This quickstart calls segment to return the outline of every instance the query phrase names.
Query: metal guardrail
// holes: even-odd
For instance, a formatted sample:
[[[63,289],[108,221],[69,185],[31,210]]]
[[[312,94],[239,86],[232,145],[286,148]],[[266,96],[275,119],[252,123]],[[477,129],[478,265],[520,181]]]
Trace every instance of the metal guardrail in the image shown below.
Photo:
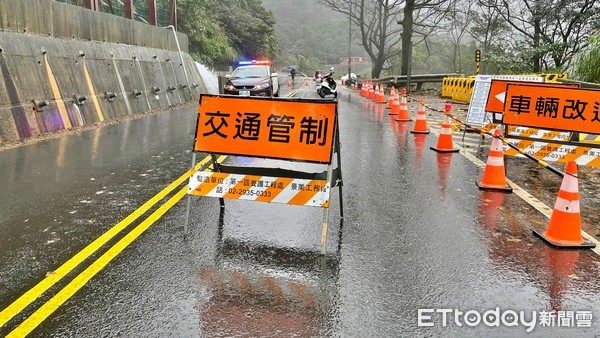
[[[410,83],[417,83],[417,89],[421,89],[423,83],[442,82],[444,78],[451,77],[464,77],[464,74],[448,73],[446,74],[414,74],[410,76]],[[403,84],[405,85],[408,80],[406,75],[399,76],[393,76],[377,79],[369,80],[376,84],[382,84],[386,86],[399,86]],[[365,79],[361,80],[357,80],[360,86]]]

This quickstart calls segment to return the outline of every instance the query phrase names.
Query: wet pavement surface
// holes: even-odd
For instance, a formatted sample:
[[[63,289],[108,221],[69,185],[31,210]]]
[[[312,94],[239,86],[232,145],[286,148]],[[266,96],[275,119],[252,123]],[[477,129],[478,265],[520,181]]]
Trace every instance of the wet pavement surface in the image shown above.
[[[344,181],[344,220],[339,217],[338,189],[332,194],[327,255],[320,255],[322,209],[226,199],[223,212],[216,198],[192,198],[190,234],[184,241],[183,222],[186,206],[185,197],[36,328],[31,335],[50,337],[124,336],[129,337],[200,336],[340,336],[347,337],[441,336],[548,337],[598,336],[600,310],[599,256],[591,251],[553,250],[531,234],[533,229],[545,229],[548,219],[515,194],[483,192],[475,184],[483,171],[461,154],[438,154],[428,149],[436,143],[436,135],[411,135],[413,123],[397,124],[384,108],[343,89],[338,97]],[[196,120],[195,105],[142,119],[0,152],[0,233],[0,309],[4,309],[43,278],[186,171],[189,167]],[[462,317],[457,326],[451,313],[444,327],[441,313],[429,312],[431,326],[418,326],[418,309],[455,309],[482,313],[499,308],[500,313],[523,310],[528,322],[536,310],[537,327],[529,334],[525,325],[488,327],[482,323],[471,328]],[[6,335],[85,267],[79,267],[0,329],[0,336]],[[533,185],[537,179],[559,187],[560,180],[542,173],[542,178],[523,181],[522,186],[552,207],[555,195]],[[227,164],[266,165],[276,161],[228,157]],[[540,324],[540,311],[558,311],[553,328]],[[558,323],[586,325],[587,311],[592,312],[590,327],[557,327]],[[312,85],[296,96],[316,98]],[[582,215],[586,224],[598,211],[587,210],[592,216]],[[515,160],[509,159],[508,171],[518,166]],[[96,252],[84,265],[101,255]],[[103,246],[101,253],[118,238]],[[416,106],[409,105],[413,118]]]

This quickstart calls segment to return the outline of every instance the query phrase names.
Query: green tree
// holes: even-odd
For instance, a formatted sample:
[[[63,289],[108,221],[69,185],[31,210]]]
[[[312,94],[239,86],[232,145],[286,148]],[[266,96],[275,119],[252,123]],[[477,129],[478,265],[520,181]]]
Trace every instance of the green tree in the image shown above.
[[[574,58],[574,60],[569,69],[569,73],[576,79],[583,81],[600,83],[600,30],[590,39],[589,45]]]
[[[402,0],[379,0],[375,1],[355,0],[320,0],[323,4],[329,7],[334,11],[345,15],[360,29],[360,40],[367,53],[371,59],[373,65],[371,75],[374,78],[379,78],[384,67],[392,59],[402,51],[398,48],[401,42],[400,28],[398,24],[399,19],[402,12],[401,6]]]
[[[241,57],[248,58],[268,58],[275,59],[278,51],[277,39],[275,38],[274,27],[275,22],[272,14],[263,8],[260,0],[178,0],[179,30],[188,35],[190,44],[190,52],[194,58],[208,66],[219,68],[226,68],[236,59]]]
[[[384,69],[396,55],[401,54],[401,73],[407,75],[412,46],[424,41],[436,30],[440,21],[446,13],[447,0],[375,0],[371,1],[359,0],[319,0],[333,10],[347,16],[360,30],[360,36],[362,44],[372,61],[372,76],[377,79]]]
[[[178,0],[178,18],[179,30],[188,35],[190,53],[194,59],[208,66],[217,68],[226,66],[230,64],[232,60],[236,58],[238,54],[230,42],[222,26],[213,14],[216,10],[217,0],[207,0],[200,2],[193,0]]]
[[[490,54],[499,55],[503,53],[505,49],[509,44],[507,38],[510,33],[510,28],[507,23],[494,8],[487,5],[495,0],[479,0],[477,8],[473,13],[473,23],[469,29],[470,35],[478,42],[482,55],[481,72],[484,74],[491,74],[496,63],[492,62],[492,58],[488,57]]]
[[[236,50],[244,57],[253,59],[260,58],[264,58],[275,59],[278,52],[278,44],[275,34],[275,20],[272,13],[264,8],[260,0],[223,0],[219,2],[219,9],[218,13],[220,22],[224,25],[226,34]]]
[[[586,44],[590,36],[598,26],[600,19],[600,3],[596,0],[493,0],[485,2],[485,5],[494,8],[513,29],[513,35],[521,35],[527,43],[520,49],[528,49],[528,54],[535,73],[543,69],[564,67],[568,60]]]

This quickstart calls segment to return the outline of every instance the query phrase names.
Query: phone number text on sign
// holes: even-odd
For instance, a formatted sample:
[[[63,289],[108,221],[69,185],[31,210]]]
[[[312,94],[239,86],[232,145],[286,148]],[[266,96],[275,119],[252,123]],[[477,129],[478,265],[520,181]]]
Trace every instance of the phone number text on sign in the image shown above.
[[[326,181],[320,180],[300,179],[236,174],[218,173],[202,171],[191,176],[188,188],[188,194],[202,196],[259,201],[277,203],[312,206],[327,207],[329,202],[330,184]]]

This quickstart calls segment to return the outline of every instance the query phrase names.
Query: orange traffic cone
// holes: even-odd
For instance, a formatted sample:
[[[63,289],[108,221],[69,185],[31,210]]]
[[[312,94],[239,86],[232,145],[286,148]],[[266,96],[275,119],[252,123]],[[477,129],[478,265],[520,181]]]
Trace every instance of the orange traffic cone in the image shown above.
[[[507,192],[512,192],[512,188],[507,185],[506,181],[503,155],[502,142],[500,139],[500,130],[496,129],[494,132],[492,143],[488,156],[486,165],[481,182],[477,182],[478,188],[486,190],[495,190]]]
[[[426,114],[424,106],[424,101],[425,100],[421,99],[420,104],[415,123],[411,132],[412,133],[428,134],[431,132],[430,131],[427,125],[426,118]]]
[[[366,81],[363,81],[362,86],[361,84],[361,89],[360,94],[362,97],[366,97],[368,89],[368,85]]]
[[[385,91],[383,85],[380,88],[379,94],[377,98],[377,103],[381,103],[385,104],[386,103],[385,96]]]
[[[377,101],[380,91],[380,89],[379,85],[376,85],[375,87],[375,91],[374,91],[372,99],[375,101]]]
[[[399,104],[398,118],[395,119],[395,121],[404,122],[411,121],[409,116],[406,98],[406,89],[402,87],[402,96],[400,101]]]
[[[572,161],[567,164],[566,172],[563,178],[556,202],[546,231],[542,234],[534,229],[534,233],[550,244],[557,247],[578,248],[592,248],[596,245],[583,240],[581,233],[581,227],[579,195],[578,188],[577,166],[576,162]]]
[[[451,105],[447,103],[445,106],[445,114],[442,122],[440,134],[438,140],[436,147],[429,147],[433,150],[439,152],[459,152],[459,149],[453,149],[452,134],[450,119],[449,114],[450,116]]]
[[[372,83],[370,83],[369,86],[369,91],[367,97],[367,98],[372,99],[373,99],[374,95],[374,88]]]

